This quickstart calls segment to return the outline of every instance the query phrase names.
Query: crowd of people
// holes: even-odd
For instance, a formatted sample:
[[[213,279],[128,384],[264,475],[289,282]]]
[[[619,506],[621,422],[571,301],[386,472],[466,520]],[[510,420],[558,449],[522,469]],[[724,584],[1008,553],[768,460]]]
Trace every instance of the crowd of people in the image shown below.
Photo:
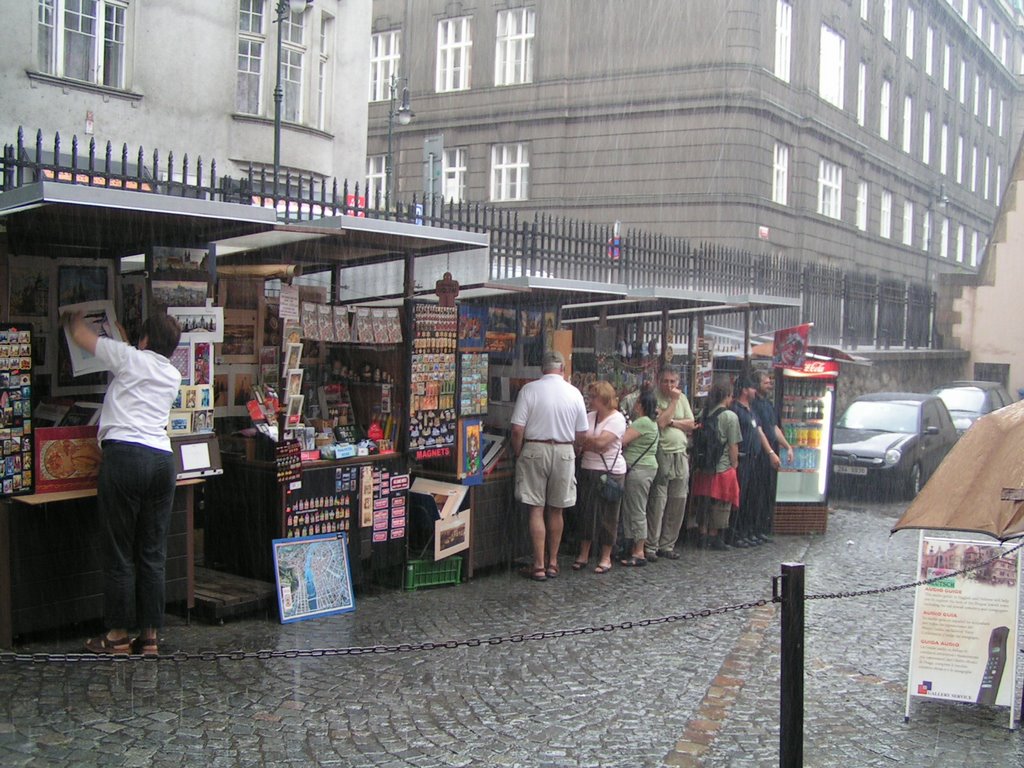
[[[678,368],[662,366],[653,387],[642,388],[619,401],[613,384],[599,379],[588,386],[587,399],[564,379],[565,360],[559,352],[548,352],[542,360],[542,378],[522,388],[512,414],[512,448],[516,457],[515,498],[528,508],[533,562],[520,573],[539,582],[559,576],[558,555],[565,527],[564,510],[572,510],[571,525],[577,545],[571,568],[606,575],[614,565],[637,568],[661,559],[678,560],[683,545],[716,550],[755,547],[771,540],[776,480],[783,450],[792,463],[792,448],[779,424],[773,398],[773,377],[766,371],[740,375],[733,383],[725,377],[714,381],[702,412],[696,415],[681,388]],[[696,430],[706,430],[711,458],[691,473],[691,450]]]

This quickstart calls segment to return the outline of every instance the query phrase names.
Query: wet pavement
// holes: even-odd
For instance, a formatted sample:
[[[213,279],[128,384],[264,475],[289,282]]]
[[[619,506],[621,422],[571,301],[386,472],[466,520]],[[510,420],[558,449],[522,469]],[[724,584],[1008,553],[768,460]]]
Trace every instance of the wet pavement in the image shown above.
[[[607,575],[571,571],[566,555],[559,578],[538,584],[507,571],[493,572],[465,584],[413,592],[387,591],[357,596],[356,612],[286,625],[264,615],[216,626],[170,616],[161,637],[161,653],[208,651],[210,659],[135,661],[123,663],[0,663],[0,685],[8,695],[0,705],[0,765],[7,766],[638,766],[769,766],[778,764],[779,680],[779,607],[771,602],[771,582],[783,562],[805,562],[808,594],[832,594],[908,583],[915,579],[917,534],[887,535],[902,506],[839,499],[825,535],[780,537],[760,548],[717,553],[682,549],[682,559],[635,568],[616,567]],[[914,593],[912,589],[856,598],[811,600],[807,604],[804,765],[808,766],[1024,766],[1024,734],[1007,730],[1007,710],[915,700],[909,724],[903,720]],[[548,638],[391,653],[328,657],[212,659],[218,652],[354,647],[494,638],[594,627],[597,631]],[[75,653],[83,637],[34,637],[16,649],[20,653]],[[626,623],[751,604],[734,610],[628,628]]]

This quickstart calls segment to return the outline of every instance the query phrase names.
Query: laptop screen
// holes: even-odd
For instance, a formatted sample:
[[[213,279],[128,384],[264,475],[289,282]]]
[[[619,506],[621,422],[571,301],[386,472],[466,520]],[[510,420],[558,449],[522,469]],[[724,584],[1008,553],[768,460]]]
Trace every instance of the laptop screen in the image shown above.
[[[217,435],[210,433],[202,433],[171,438],[176,461],[177,479],[187,479],[222,474],[221,460]]]

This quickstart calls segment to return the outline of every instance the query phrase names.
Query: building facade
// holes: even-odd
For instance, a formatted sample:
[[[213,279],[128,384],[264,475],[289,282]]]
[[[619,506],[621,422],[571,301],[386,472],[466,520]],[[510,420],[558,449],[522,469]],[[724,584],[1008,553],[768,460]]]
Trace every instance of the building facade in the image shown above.
[[[107,141],[112,141],[116,158],[126,142],[133,157],[140,145],[148,152],[189,153],[193,170],[197,159],[218,161],[218,174],[241,174],[251,164],[272,174],[279,15],[283,18],[280,69],[282,85],[280,155],[282,174],[360,178],[364,170],[366,137],[365,91],[371,10],[369,1],[319,0],[296,13],[286,3],[269,0],[23,0],[8,3],[0,30],[0,134],[4,143],[13,142],[19,125],[24,128],[30,143],[38,129],[50,149],[55,132],[62,137],[61,153],[71,153],[71,136],[78,136],[81,156],[94,137],[100,156]]]
[[[431,191],[447,199],[477,201],[673,235],[931,283],[939,271],[972,271],[982,256],[1022,132],[1018,113],[1024,40],[1018,4],[998,0],[736,0],[730,2],[522,0],[373,0],[367,183],[371,195],[389,184],[389,156],[395,167],[390,192],[401,199]],[[405,86],[415,118],[406,126],[396,119]],[[440,153],[440,182],[428,185],[427,158]]]

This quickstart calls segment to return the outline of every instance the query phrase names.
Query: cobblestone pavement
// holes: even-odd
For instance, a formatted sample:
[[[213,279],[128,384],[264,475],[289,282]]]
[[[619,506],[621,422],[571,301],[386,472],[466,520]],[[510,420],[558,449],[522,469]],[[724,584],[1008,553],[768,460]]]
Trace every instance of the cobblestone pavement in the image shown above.
[[[7,695],[0,704],[0,765],[7,766],[565,766],[769,766],[778,764],[779,608],[771,603],[710,616],[559,638],[391,654],[284,659],[156,661],[103,664],[0,664],[0,684]],[[839,500],[824,536],[783,537],[755,550],[714,553],[683,550],[681,561],[661,561],[642,569],[616,567],[608,575],[571,571],[566,556],[560,578],[537,584],[503,570],[458,586],[358,596],[355,613],[281,626],[272,615],[212,626],[171,616],[161,638],[161,651],[284,650],[468,639],[625,623],[771,599],[771,581],[783,562],[806,562],[808,595],[903,584],[915,580],[917,534],[887,535],[901,507]],[[1022,734],[1007,730],[1007,711],[933,702],[915,703],[909,724],[903,719],[914,591],[807,602],[804,756],[806,766],[1024,766]],[[36,637],[15,649],[22,653],[76,652],[82,636]]]

